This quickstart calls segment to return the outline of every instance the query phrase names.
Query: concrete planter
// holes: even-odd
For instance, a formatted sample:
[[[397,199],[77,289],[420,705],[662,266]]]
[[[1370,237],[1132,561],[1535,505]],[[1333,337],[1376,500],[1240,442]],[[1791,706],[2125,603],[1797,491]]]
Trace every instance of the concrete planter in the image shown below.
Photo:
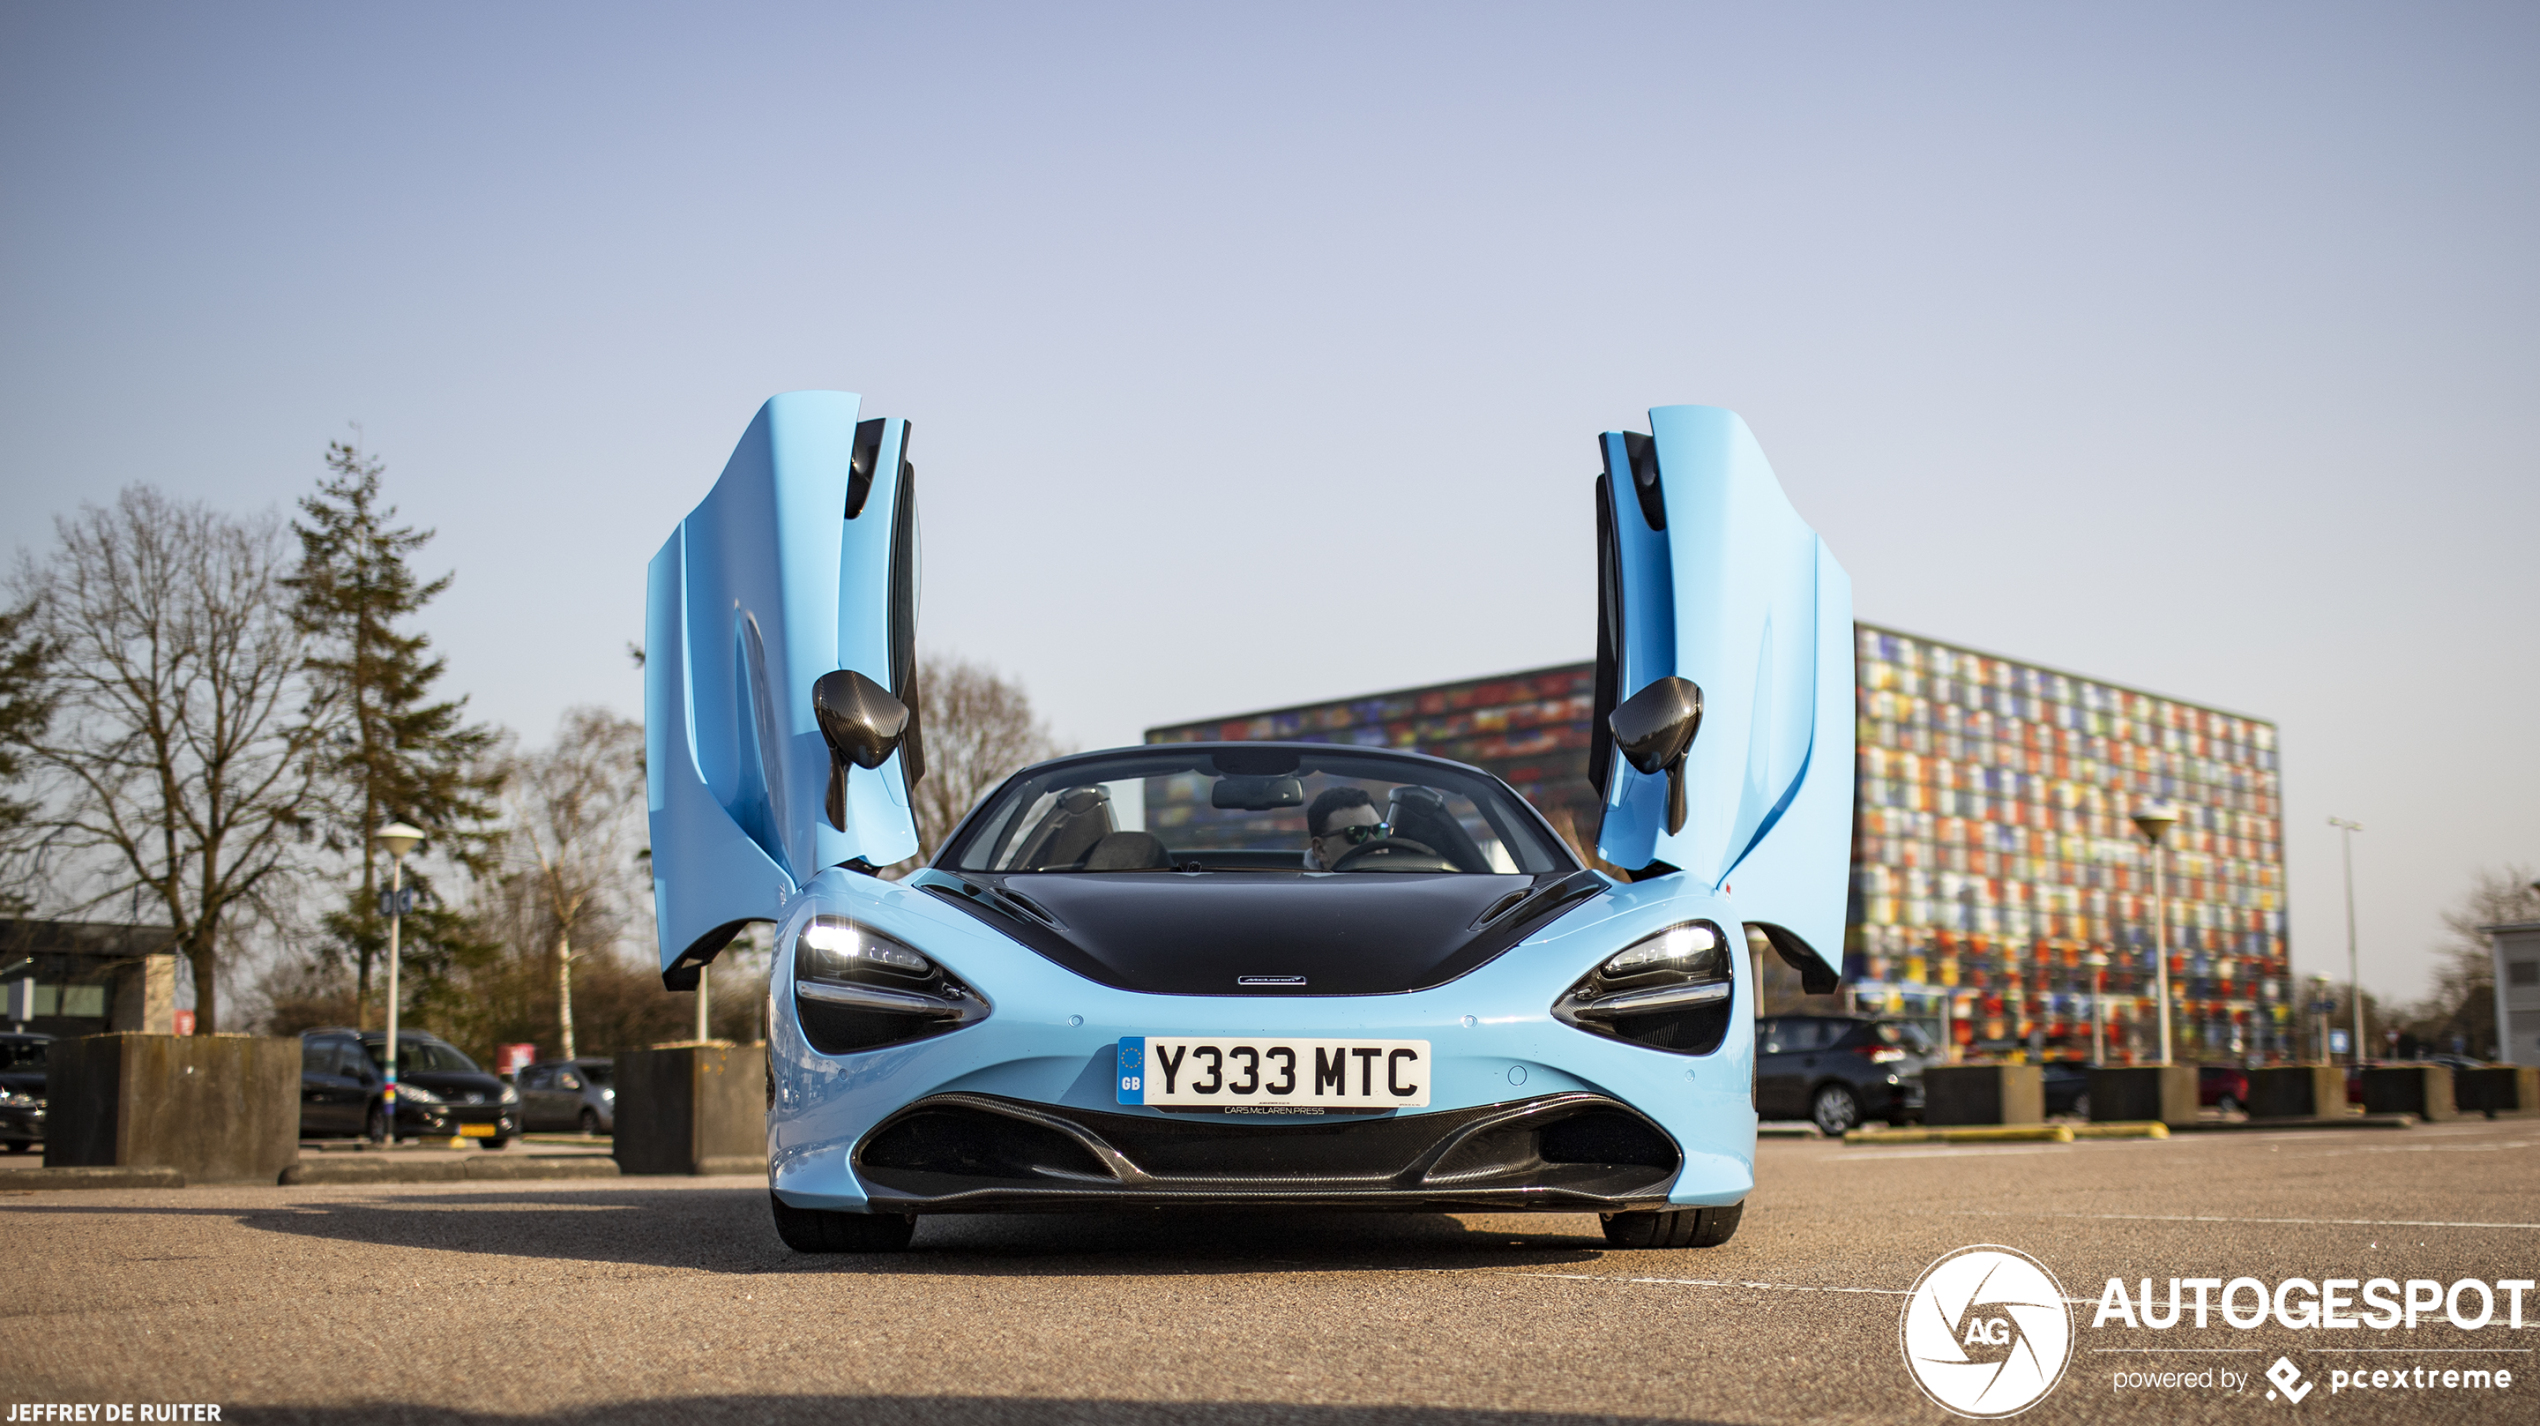
[[[613,1155],[622,1174],[705,1174],[763,1172],[766,1165],[766,1114],[769,1083],[766,1046],[710,1042],[677,1044],[621,1053],[615,1058],[616,1098]]]
[[[2525,1066],[2495,1066],[2457,1071],[2453,1078],[2455,1103],[2461,1113],[2483,1113],[2488,1117],[2533,1115],[2540,1112],[2540,1068]]]
[[[175,1170],[189,1183],[273,1182],[298,1156],[301,1048],[297,1039],[121,1033],[55,1041],[48,1055],[48,1117],[45,1160],[47,1167],[113,1167]]]
[[[2345,1067],[2334,1064],[2310,1064],[2258,1068],[2248,1071],[2249,1095],[2248,1114],[2251,1119],[2334,1117],[2346,1113]]]
[[[2043,1069],[2032,1064],[1929,1066],[1923,1072],[1926,1124],[1937,1126],[1972,1125],[2027,1125],[2044,1123]]]
[[[2365,1068],[2363,1076],[2364,1107],[2368,1114],[2410,1114],[2429,1122],[2458,1118],[2452,1072],[2447,1065],[2429,1064]]]
[[[2197,1069],[2186,1065],[2098,1066],[2089,1071],[2089,1118],[2094,1122],[2157,1122],[2167,1125],[2191,1125],[2200,1119]]]

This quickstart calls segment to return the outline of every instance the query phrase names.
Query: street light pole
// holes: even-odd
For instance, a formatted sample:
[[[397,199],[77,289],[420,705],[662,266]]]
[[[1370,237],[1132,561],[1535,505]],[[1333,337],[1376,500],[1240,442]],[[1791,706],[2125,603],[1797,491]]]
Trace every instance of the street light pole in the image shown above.
[[[2351,835],[2364,829],[2360,823],[2331,816],[2328,824],[2340,829],[2344,879],[2345,906],[2350,967],[2350,997],[2352,1008],[2353,1040],[2351,1059],[2354,1064],[2362,1064],[2364,1023],[2359,984],[2351,850]]]
[[[403,911],[402,860],[425,839],[421,830],[403,822],[391,822],[374,833],[374,841],[392,857],[392,884],[388,900],[389,924],[386,1024],[385,1033],[384,1097],[389,1142],[395,1142],[398,1104],[399,989],[401,916]]]
[[[2093,1063],[2100,1066],[2106,1064],[2104,984],[2104,976],[2109,959],[2104,951],[2094,950],[2085,958],[2093,973],[2092,1011],[2093,1015]]]
[[[2178,811],[2167,804],[2153,804],[2135,812],[2131,818],[2152,848],[2156,903],[2156,983],[2159,1006],[2159,1063],[2166,1066],[2172,1063],[2173,1052],[2169,977],[2167,965],[2166,888],[2164,838],[2179,819]]]

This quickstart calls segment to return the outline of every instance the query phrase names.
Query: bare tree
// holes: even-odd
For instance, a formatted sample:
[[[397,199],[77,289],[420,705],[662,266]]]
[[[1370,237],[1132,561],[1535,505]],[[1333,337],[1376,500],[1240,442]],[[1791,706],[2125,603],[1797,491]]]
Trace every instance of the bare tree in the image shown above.
[[[2540,920],[2540,889],[2535,889],[2533,869],[2525,864],[2480,869],[2470,886],[2442,917],[2447,934],[2434,948],[2433,991],[2427,1000],[2410,1008],[2406,1033],[2438,1045],[2456,1036],[2478,1048],[2498,1044],[2494,1010],[2493,951],[2484,926]]]
[[[912,797],[922,859],[930,857],[979,799],[1019,768],[1055,755],[1059,751],[1021,686],[987,667],[951,656],[921,656],[915,678],[918,719],[925,742],[926,770]]]
[[[634,916],[636,849],[641,845],[644,798],[642,725],[597,707],[579,707],[566,712],[552,748],[515,759],[504,797],[510,812],[505,874],[498,891],[510,901],[508,919],[552,948],[559,1034],[566,1059],[576,1055],[572,986],[573,964],[592,946],[620,932]]]
[[[16,592],[35,603],[34,630],[57,655],[46,682],[57,716],[27,745],[49,878],[73,911],[126,901],[163,914],[193,973],[199,1034],[219,1028],[218,961],[237,932],[283,915],[309,838],[316,747],[329,721],[304,679],[305,647],[277,581],[285,567],[279,522],[271,516],[236,519],[137,485],[106,507],[89,506],[56,522],[58,548],[46,562],[21,561]]]

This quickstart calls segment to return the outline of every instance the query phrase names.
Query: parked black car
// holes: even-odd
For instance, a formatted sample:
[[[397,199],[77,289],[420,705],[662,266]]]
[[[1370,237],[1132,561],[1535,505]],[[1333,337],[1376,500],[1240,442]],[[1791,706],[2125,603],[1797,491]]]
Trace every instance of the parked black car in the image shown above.
[[[1792,1015],[1764,1018],[1757,1025],[1756,1099],[1759,1116],[1765,1120],[1810,1119],[1825,1134],[1838,1135],[1873,1117],[1902,1125],[1919,1116],[1923,1107],[1922,1069],[1937,1056],[1937,1050],[1919,1028],[1908,1022],[1849,1016]]]
[[[520,1096],[522,1125],[528,1131],[577,1131],[587,1134],[614,1133],[613,1061],[606,1057],[536,1062],[520,1069],[513,1077]]]
[[[52,1036],[27,1033],[0,1033],[0,1141],[10,1153],[24,1153],[43,1141],[45,1136],[47,1056]]]
[[[397,1138],[458,1136],[483,1139],[490,1148],[501,1148],[520,1132],[519,1097],[511,1086],[483,1071],[462,1052],[426,1032],[399,1033],[398,1099],[393,1128]],[[385,1036],[383,1032],[330,1029],[303,1033],[302,1138],[364,1136],[382,1142],[390,1136],[390,1118],[384,1092]]]
[[[2065,1115],[2089,1118],[2088,1090],[2090,1065],[2084,1061],[2046,1061],[2041,1067],[2045,1114],[2050,1117]]]

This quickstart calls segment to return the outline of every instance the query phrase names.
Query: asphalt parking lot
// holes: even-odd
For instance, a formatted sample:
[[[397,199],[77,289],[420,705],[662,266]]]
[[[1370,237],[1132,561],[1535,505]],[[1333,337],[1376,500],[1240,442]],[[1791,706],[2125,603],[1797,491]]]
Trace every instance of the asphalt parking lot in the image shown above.
[[[902,1256],[806,1259],[777,1244],[757,1180],[0,1192],[11,1288],[0,1300],[0,1381],[10,1402],[218,1403],[222,1420],[569,1422],[756,1420],[901,1423],[1166,1422],[1545,1426],[1586,1421],[1884,1422],[1949,1420],[1913,1387],[1899,1355],[1899,1309],[1923,1268],[1964,1244],[2003,1243],[2041,1260],[2073,1303],[2072,1366],[2023,1421],[2269,1421],[2286,1412],[2263,1375],[2283,1355],[2313,1388],[2285,1420],[2540,1421],[2540,1299],[2526,1299],[2528,1329],[2457,1330],[2435,1313],[2412,1331],[2091,1327],[2106,1278],[2540,1278],[2540,1121],[2473,1122],[2402,1130],[2183,1135],[2167,1141],[1891,1148],[1767,1140],[1756,1193],[1735,1241],[1715,1250],[1609,1251],[1590,1216],[1307,1216],[930,1218]],[[2510,1369],[2510,1390],[2328,1389],[2329,1372],[2367,1366]],[[2124,1370],[2217,1380],[2120,1392]]]

